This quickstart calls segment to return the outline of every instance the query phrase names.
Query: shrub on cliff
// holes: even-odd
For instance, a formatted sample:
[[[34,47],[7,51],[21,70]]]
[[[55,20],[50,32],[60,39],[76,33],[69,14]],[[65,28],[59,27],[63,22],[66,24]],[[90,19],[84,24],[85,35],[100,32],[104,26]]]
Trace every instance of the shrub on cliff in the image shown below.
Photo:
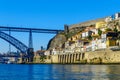
[[[98,31],[99,36],[101,36],[102,32],[99,28]]]

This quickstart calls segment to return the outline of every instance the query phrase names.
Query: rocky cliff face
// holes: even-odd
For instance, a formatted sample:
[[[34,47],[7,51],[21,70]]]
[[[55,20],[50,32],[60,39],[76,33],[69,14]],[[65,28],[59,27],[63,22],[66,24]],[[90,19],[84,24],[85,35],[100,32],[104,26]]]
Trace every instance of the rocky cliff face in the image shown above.
[[[65,35],[63,34],[57,34],[55,37],[50,40],[48,44],[48,48],[47,49],[60,48],[62,48],[63,45],[67,39]]]

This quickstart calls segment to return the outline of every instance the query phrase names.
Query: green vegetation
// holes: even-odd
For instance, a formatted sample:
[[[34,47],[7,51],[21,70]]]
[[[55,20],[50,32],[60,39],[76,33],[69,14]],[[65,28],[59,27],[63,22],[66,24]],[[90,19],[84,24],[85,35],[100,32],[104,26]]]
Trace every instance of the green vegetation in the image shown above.
[[[45,55],[41,56],[40,57],[40,61],[43,62],[45,61],[46,57]]]
[[[90,40],[92,40],[92,36],[90,34],[87,38]]]
[[[105,31],[112,31],[112,29],[108,28],[106,28]]]
[[[114,31],[114,32],[118,32],[118,30],[115,26]]]
[[[118,40],[120,40],[120,30],[118,33]]]
[[[98,31],[99,36],[101,36],[102,32],[99,28]]]
[[[66,36],[66,38],[69,38],[78,33],[76,32],[70,32],[64,36]]]

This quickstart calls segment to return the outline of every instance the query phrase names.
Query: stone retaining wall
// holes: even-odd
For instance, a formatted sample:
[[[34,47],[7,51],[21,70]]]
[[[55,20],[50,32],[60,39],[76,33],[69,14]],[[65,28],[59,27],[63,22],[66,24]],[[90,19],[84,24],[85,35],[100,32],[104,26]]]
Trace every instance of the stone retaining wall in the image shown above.
[[[87,63],[120,63],[120,51],[114,51],[106,50],[104,51],[100,51],[90,52],[86,52],[85,54],[85,58],[87,61]]]
[[[120,51],[114,51],[108,50],[104,50],[102,51],[96,51],[92,52],[80,53],[81,52],[77,53],[69,53],[58,55],[51,55],[50,61],[52,61],[48,63],[60,63],[64,64],[79,63],[120,63]]]

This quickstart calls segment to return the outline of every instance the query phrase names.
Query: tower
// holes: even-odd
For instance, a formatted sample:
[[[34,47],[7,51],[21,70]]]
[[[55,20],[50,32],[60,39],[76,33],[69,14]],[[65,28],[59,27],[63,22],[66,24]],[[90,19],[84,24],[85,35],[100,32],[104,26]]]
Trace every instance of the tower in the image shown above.
[[[34,52],[33,44],[32,35],[32,30],[30,30],[29,35],[29,47],[27,51],[28,57],[28,62],[33,62]]]
[[[69,26],[65,24],[64,26],[64,30],[66,34],[69,32]]]

